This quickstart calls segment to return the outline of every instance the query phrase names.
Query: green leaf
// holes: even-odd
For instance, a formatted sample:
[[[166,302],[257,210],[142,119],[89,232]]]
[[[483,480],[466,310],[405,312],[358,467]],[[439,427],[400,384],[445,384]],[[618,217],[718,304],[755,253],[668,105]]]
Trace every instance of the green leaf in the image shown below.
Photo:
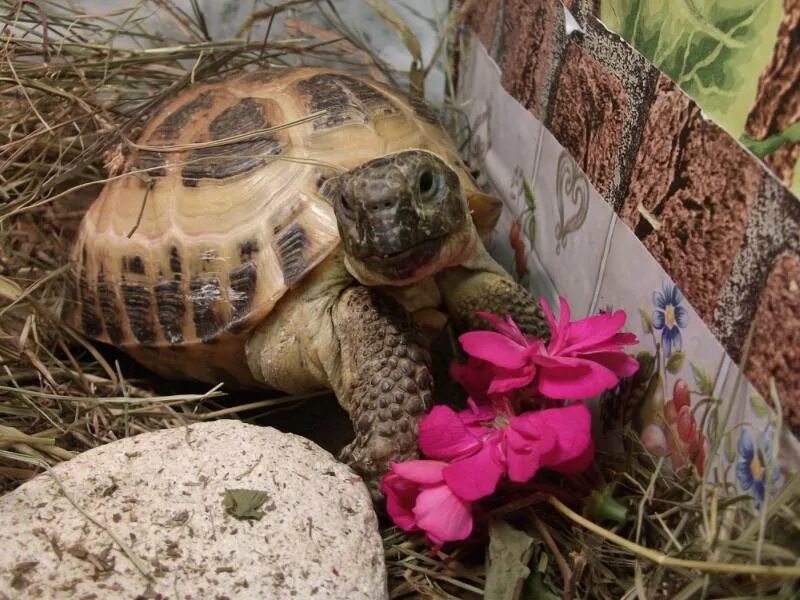
[[[790,190],[796,197],[800,197],[800,157],[799,155],[797,161],[795,162],[792,180],[790,186]]]
[[[514,600],[518,597],[524,582],[530,573],[527,564],[531,556],[534,539],[526,533],[513,528],[505,522],[500,520],[492,520],[489,526],[489,556],[484,599],[489,600]]]
[[[605,522],[609,521],[618,524],[623,523],[627,518],[627,508],[614,498],[610,490],[602,490],[604,491],[593,490],[585,507],[585,516],[596,522]]]
[[[269,498],[268,493],[262,491],[242,489],[226,489],[223,502],[226,511],[233,516],[240,519],[254,519],[258,520],[262,518],[265,512],[258,510]]]
[[[779,26],[783,16],[783,2],[770,0],[602,0],[600,15],[604,23],[622,36],[681,87],[702,108],[705,113],[737,139],[743,134],[747,117],[756,97],[759,76],[771,60]]]
[[[535,194],[531,183],[527,178],[523,176],[522,183],[523,193],[528,210],[535,211],[536,207],[536,203]]]
[[[548,582],[542,572],[538,571],[534,571],[526,581],[520,598],[527,600],[558,600],[564,596],[557,594],[557,590]]]
[[[642,324],[644,332],[648,334],[653,332],[653,324],[652,319],[650,313],[643,309],[639,307],[639,312],[642,320]]]
[[[800,141],[800,120],[787,128],[783,131],[768,137],[762,140],[757,140],[746,134],[742,134],[739,141],[749,150],[758,157],[762,158],[772,153],[784,145]]]
[[[770,409],[766,402],[760,394],[755,393],[751,394],[749,399],[752,409],[754,413],[757,417],[762,418],[767,417],[770,413]]]
[[[638,381],[648,381],[655,371],[655,355],[648,351],[643,350],[643,351],[638,352],[635,358],[639,364],[639,368],[633,378]]]
[[[666,364],[666,368],[671,374],[675,374],[679,373],[682,368],[684,362],[685,356],[685,351],[676,351],[671,354],[667,360]]]
[[[715,408],[710,408],[706,421],[707,425],[706,426],[707,436],[713,448],[716,444],[718,439],[719,419],[718,410]]]
[[[690,361],[690,366],[693,374],[695,385],[702,395],[707,396],[712,396],[714,392],[714,380],[710,374],[701,366]]]

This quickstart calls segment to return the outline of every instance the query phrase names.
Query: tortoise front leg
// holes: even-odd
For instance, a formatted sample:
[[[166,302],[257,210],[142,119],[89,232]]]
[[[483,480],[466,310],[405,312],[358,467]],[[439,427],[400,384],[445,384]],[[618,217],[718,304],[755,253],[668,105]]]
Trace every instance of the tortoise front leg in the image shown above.
[[[475,315],[478,311],[494,313],[500,316],[510,315],[524,332],[543,339],[549,339],[549,328],[538,300],[509,276],[492,271],[484,271],[459,267],[446,270],[440,276],[440,287],[450,315],[458,324],[467,329],[487,329],[487,323]]]
[[[430,372],[430,355],[424,341],[411,316],[394,300],[372,288],[358,286],[347,289],[341,296],[333,310],[334,333],[340,344],[341,382],[333,382],[340,403],[349,413],[354,425],[356,439],[342,451],[340,457],[363,476],[374,496],[379,496],[378,486],[380,478],[388,469],[391,461],[401,461],[417,457],[417,423],[431,403],[433,382]]]

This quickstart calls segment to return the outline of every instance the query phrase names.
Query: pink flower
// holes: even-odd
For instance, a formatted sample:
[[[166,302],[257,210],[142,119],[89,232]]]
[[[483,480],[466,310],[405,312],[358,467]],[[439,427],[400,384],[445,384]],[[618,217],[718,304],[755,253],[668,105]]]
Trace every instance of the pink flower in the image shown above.
[[[550,398],[572,400],[590,398],[618,384],[620,378],[634,375],[639,364],[621,350],[623,346],[638,343],[634,334],[619,332],[627,316],[622,310],[609,314],[600,314],[570,323],[570,308],[565,299],[560,298],[560,316],[557,322],[546,300],[542,299],[542,306],[551,330],[551,338],[548,344],[524,334],[508,316],[504,321],[493,315],[481,313],[482,317],[491,322],[496,331],[476,331],[463,334],[459,339],[465,351],[471,356],[490,363],[494,369],[487,391],[489,395],[501,393],[535,384],[539,393]]]
[[[537,373],[536,365],[534,359],[540,352],[544,344],[538,339],[526,336],[508,315],[504,320],[489,313],[478,313],[480,317],[490,322],[497,331],[472,331],[459,336],[459,340],[465,352],[471,356],[492,364],[492,369],[484,369],[484,373],[490,372],[489,384],[487,394],[498,394],[525,387],[532,383]]]
[[[578,473],[586,469],[593,460],[594,446],[591,434],[591,417],[587,408],[581,404],[530,412],[515,416],[508,401],[498,401],[491,406],[478,406],[473,403],[469,409],[457,413],[447,406],[436,406],[420,423],[419,444],[423,453],[430,458],[451,461],[442,471],[444,480],[454,493],[465,500],[473,501],[493,493],[504,474],[512,481],[525,482],[533,478],[540,468],[547,468],[566,473]]]
[[[397,526],[406,531],[423,530],[433,544],[439,545],[445,542],[466,539],[472,531],[473,523],[471,512],[471,503],[457,496],[446,484],[443,475],[443,470],[447,467],[447,463],[429,460],[415,460],[399,463],[393,463],[390,471],[382,480],[381,489],[387,499],[387,511]]]

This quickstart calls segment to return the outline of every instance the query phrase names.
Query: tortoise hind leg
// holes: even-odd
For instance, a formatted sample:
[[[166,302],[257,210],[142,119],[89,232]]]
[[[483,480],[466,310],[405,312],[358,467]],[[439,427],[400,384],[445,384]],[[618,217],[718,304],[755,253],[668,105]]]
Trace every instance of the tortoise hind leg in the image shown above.
[[[400,461],[417,457],[417,423],[431,403],[433,382],[430,372],[430,356],[422,336],[408,313],[395,301],[372,288],[357,286],[348,289],[341,297],[334,310],[334,327],[340,346],[342,389],[337,395],[341,404],[349,413],[354,424],[355,440],[342,451],[341,458],[364,476],[374,496],[379,497],[378,485],[380,477],[388,470],[391,461]]]

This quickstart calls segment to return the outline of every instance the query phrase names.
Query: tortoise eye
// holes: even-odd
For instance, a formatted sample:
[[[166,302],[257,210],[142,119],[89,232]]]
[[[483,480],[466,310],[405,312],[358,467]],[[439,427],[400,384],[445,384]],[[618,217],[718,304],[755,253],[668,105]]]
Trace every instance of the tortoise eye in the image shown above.
[[[346,194],[342,193],[340,197],[340,202],[342,206],[346,211],[351,212],[352,212],[353,208]]]
[[[431,171],[426,169],[420,175],[418,182],[418,187],[419,193],[422,199],[427,200],[432,198],[437,194],[439,186],[439,179]]]

